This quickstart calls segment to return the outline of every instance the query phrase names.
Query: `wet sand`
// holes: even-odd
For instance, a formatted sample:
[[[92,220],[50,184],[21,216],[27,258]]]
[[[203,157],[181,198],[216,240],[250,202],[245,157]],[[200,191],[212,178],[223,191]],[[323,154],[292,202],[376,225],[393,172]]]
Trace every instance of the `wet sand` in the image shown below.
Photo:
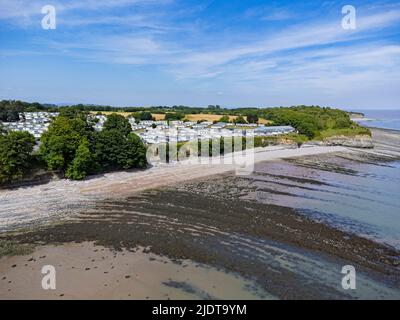
[[[234,274],[228,274],[211,267],[207,267],[189,260],[183,260],[178,264],[167,258],[158,256],[147,252],[142,248],[132,251],[123,250],[118,252],[90,243],[85,242],[80,244],[74,243],[66,244],[59,246],[44,246],[39,248],[31,255],[0,259],[0,299],[222,299],[270,299],[274,298],[252,282]],[[56,273],[56,289],[43,290],[41,283],[44,276],[41,272],[44,265],[51,265],[55,267]]]

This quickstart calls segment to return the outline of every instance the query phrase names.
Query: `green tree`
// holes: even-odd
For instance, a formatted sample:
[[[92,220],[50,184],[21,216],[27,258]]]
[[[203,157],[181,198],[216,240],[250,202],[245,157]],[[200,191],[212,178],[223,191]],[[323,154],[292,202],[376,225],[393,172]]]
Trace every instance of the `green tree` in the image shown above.
[[[19,113],[23,111],[23,108],[18,101],[8,101],[4,100],[0,102],[0,121],[7,122],[14,122],[19,121],[20,117],[19,118]]]
[[[69,118],[64,116],[60,116],[53,120],[53,121],[46,132],[42,135],[41,139],[40,154],[50,170],[60,170],[65,172],[74,159],[78,148],[84,139],[91,141],[93,138],[93,129],[90,129],[85,121],[79,117],[73,118]]]
[[[335,124],[335,128],[349,128],[351,125],[352,124],[349,118],[343,117],[339,117],[338,119],[337,117]]]
[[[97,134],[95,141],[95,148],[96,156],[102,169],[106,170],[127,169],[137,167],[145,167],[147,163],[146,160],[146,150],[144,144],[137,135],[131,132],[131,128],[128,120],[121,116],[112,116],[107,120],[102,131]],[[129,129],[127,126],[128,123]]]
[[[126,137],[122,132],[117,129],[112,129],[110,130],[104,129],[97,134],[95,145],[96,158],[97,158],[102,169],[107,171],[112,170],[121,169],[119,168],[128,169],[129,167],[128,162],[128,156],[125,151],[126,149]]]
[[[127,138],[127,152],[129,160],[129,163],[130,167],[139,168],[144,168],[147,166],[146,149],[146,148],[143,143],[139,136],[134,133],[130,133]]]
[[[66,173],[66,177],[75,180],[80,180],[85,178],[92,170],[94,166],[95,162],[93,155],[89,148],[89,143],[87,139],[83,139],[80,144],[77,150],[74,158],[72,162],[68,167]]]
[[[35,139],[29,132],[20,132],[12,131],[5,134],[0,134],[0,183],[12,181],[23,177],[24,174],[31,168],[32,158],[32,153],[35,143]]]
[[[152,116],[151,112],[145,111],[144,112],[140,112],[139,115],[139,117],[138,118],[143,121],[149,120],[153,120],[153,116]]]
[[[86,121],[89,112],[81,110],[78,106],[74,106],[72,107],[64,107],[60,109],[60,116],[63,117],[70,119],[74,119],[78,118],[84,121]]]
[[[226,115],[222,116],[219,120],[219,122],[229,123],[230,121],[229,116]]]
[[[185,116],[184,114],[180,113],[166,113],[165,116],[165,120],[167,121],[182,120]]]
[[[96,139],[96,144],[95,148],[96,152],[96,156],[103,170],[110,171],[108,170],[127,169],[136,167],[139,168],[146,167],[146,150],[144,144],[136,134],[131,133],[126,137],[121,130],[111,129],[113,130],[104,130],[99,133]]]
[[[115,129],[122,132],[123,135],[127,136],[132,130],[131,124],[130,124],[129,120],[121,115],[114,113],[107,117],[107,119],[104,124],[104,130],[111,130]]]
[[[0,123],[0,135],[4,135],[8,132],[7,131],[3,124],[2,123],[1,121]]]
[[[243,116],[239,116],[235,119],[235,123],[240,124],[245,124],[247,123]]]
[[[254,113],[249,113],[245,116],[247,117],[247,122],[250,123],[255,124],[253,123],[258,123],[259,119],[258,115]]]
[[[86,116],[82,117],[82,113],[75,113],[69,109],[67,114],[56,118],[49,127],[48,131],[42,135],[40,151],[41,156],[47,164],[48,168],[52,170],[60,170],[64,172],[66,177],[71,179],[78,180],[85,178],[89,174],[104,171],[120,169],[127,169],[135,167],[141,168],[146,166],[146,149],[140,138],[131,132],[131,126],[128,120],[122,116],[115,114],[110,115],[105,123],[102,132],[95,132]]]

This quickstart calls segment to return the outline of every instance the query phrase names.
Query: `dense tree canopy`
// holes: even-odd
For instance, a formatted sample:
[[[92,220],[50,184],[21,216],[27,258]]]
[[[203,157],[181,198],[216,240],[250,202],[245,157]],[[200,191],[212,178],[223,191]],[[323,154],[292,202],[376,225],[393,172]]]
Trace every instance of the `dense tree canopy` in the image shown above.
[[[238,124],[246,124],[247,122],[244,118],[243,116],[239,116],[235,119],[235,123]]]
[[[31,103],[21,101],[17,100],[2,100],[0,103],[0,121],[8,122],[7,118],[13,121],[18,121],[18,114],[22,112],[31,112],[38,111],[53,110],[57,108],[56,106],[52,105],[43,105],[37,102]]]
[[[0,183],[9,182],[23,177],[23,176],[29,169],[31,164],[32,158],[31,154],[35,144],[35,140],[33,136],[27,132],[12,132],[0,134]]]
[[[19,101],[8,101],[4,100],[0,102],[0,121],[7,122],[12,122],[19,121],[19,113],[23,111],[23,106],[21,105]]]
[[[179,113],[166,113],[165,115],[165,119],[166,121],[183,120],[185,118],[185,114]]]
[[[64,171],[67,178],[79,180],[84,178],[89,174],[111,170],[135,168],[142,168],[147,165],[146,158],[146,150],[144,145],[138,136],[133,133],[129,121],[121,115],[111,114],[107,119],[101,132],[94,131],[86,116],[78,113],[65,115],[64,113],[52,121],[48,131],[41,137],[41,143],[40,152],[49,169]]]
[[[80,143],[76,151],[75,156],[72,162],[68,167],[66,174],[66,178],[67,177],[74,180],[80,180],[84,178],[94,170],[96,166],[96,160],[91,151],[88,140],[85,137]]]
[[[7,131],[2,122],[0,120],[0,135],[5,134],[6,134]]]
[[[60,170],[65,172],[72,163],[75,157],[78,148],[84,139],[91,140],[94,132],[90,130],[86,121],[79,117],[71,118],[61,115],[50,124],[48,131],[43,134],[41,138],[41,142],[40,153],[50,170]]]
[[[246,114],[247,120],[247,122],[253,124],[258,123],[259,119],[259,116],[255,113],[248,113]]]
[[[135,168],[142,168],[146,166],[146,150],[144,144],[137,135],[131,132],[131,128],[125,128],[126,119],[118,117],[108,117],[103,130],[97,134],[95,141],[95,149],[96,157],[100,165],[103,170],[110,170]]]
[[[222,116],[219,120],[219,122],[228,123],[230,122],[230,120],[229,116],[225,115],[226,116]]]
[[[149,120],[153,120],[153,117],[151,113],[152,112],[146,111],[142,112],[140,112],[138,118],[140,120],[144,121]]]
[[[132,130],[132,128],[130,122],[126,118],[121,115],[115,113],[110,115],[107,117],[107,121],[104,124],[104,130],[108,130],[107,131],[115,129],[115,130],[120,131],[123,135],[127,136]]]
[[[300,107],[282,108],[274,108],[264,109],[262,112],[263,117],[267,119],[272,120],[275,125],[290,125],[297,129],[300,133],[305,135],[310,138],[314,138],[322,130],[332,129],[349,128],[352,124],[348,113],[344,111],[336,109],[327,108],[299,106]]]

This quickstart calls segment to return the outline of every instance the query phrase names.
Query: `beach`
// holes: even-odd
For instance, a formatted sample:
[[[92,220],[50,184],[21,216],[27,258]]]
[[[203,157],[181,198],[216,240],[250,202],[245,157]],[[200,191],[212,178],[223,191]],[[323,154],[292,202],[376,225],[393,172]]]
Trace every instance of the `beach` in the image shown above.
[[[205,164],[192,163],[174,164],[156,164],[150,168],[145,170],[107,173],[103,175],[93,176],[83,181],[73,181],[64,179],[51,181],[45,184],[0,190],[0,231],[7,231],[23,227],[28,227],[34,224],[52,222],[71,218],[71,213],[76,214],[94,205],[99,201],[112,198],[117,199],[127,197],[135,193],[148,189],[171,185],[190,180],[202,178],[235,170],[236,165],[224,163],[223,159],[219,158],[207,159]],[[349,150],[339,146],[312,146],[300,148],[290,148],[282,146],[255,149],[254,162],[278,160],[287,157],[295,157]]]
[[[236,275],[229,274],[215,268],[206,266],[187,260],[183,260],[178,264],[165,257],[158,256],[149,252],[144,248],[138,248],[134,252],[125,250],[115,251],[102,246],[97,246],[92,243],[70,243],[58,246],[43,246],[27,259],[23,257],[14,257],[7,261],[16,267],[8,271],[3,263],[0,268],[2,293],[1,298],[22,299],[158,299],[164,300],[171,299],[249,299],[274,298],[248,280]],[[57,272],[57,286],[55,290],[39,290],[43,275],[40,268],[44,265],[55,265]],[[21,277],[21,272],[31,275]],[[246,287],[256,286],[251,290],[246,290]]]
[[[81,182],[55,181],[43,185],[0,191],[1,240],[36,246],[26,255],[0,257],[0,297],[8,299],[50,298],[55,299],[89,298],[140,299],[351,299],[398,299],[400,295],[400,258],[396,222],[396,202],[388,202],[392,209],[383,206],[380,198],[373,198],[377,191],[365,189],[382,180],[392,188],[398,184],[396,163],[400,160],[400,134],[395,131],[373,129],[374,149],[360,149],[344,147],[305,146],[299,149],[272,148],[267,150],[255,150],[256,165],[253,174],[245,176],[235,176],[232,166],[160,165],[145,171],[111,173]],[[46,291],[40,285],[41,269],[44,264],[55,265],[57,272],[57,289]],[[354,265],[357,271],[357,290],[343,290],[341,268],[346,265]],[[369,199],[362,199],[362,194],[370,195]],[[374,220],[374,212],[382,216]],[[344,210],[352,204],[355,208]]]

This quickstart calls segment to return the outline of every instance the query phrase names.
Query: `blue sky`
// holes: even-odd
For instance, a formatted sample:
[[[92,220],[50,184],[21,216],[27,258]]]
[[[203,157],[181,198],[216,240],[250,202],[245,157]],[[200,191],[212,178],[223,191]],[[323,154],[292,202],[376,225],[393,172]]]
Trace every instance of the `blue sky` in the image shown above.
[[[400,1],[328,1],[178,0],[0,0],[0,99],[17,99],[47,103],[90,103],[120,106],[167,105],[180,104],[198,106],[217,104],[228,107],[251,106],[284,106],[302,104],[311,104],[354,109],[382,108],[400,109]],[[47,4],[54,5],[57,11],[57,29],[43,31],[41,8]],[[355,30],[344,30],[341,24],[342,16],[341,9],[346,3],[356,7],[357,23]]]

